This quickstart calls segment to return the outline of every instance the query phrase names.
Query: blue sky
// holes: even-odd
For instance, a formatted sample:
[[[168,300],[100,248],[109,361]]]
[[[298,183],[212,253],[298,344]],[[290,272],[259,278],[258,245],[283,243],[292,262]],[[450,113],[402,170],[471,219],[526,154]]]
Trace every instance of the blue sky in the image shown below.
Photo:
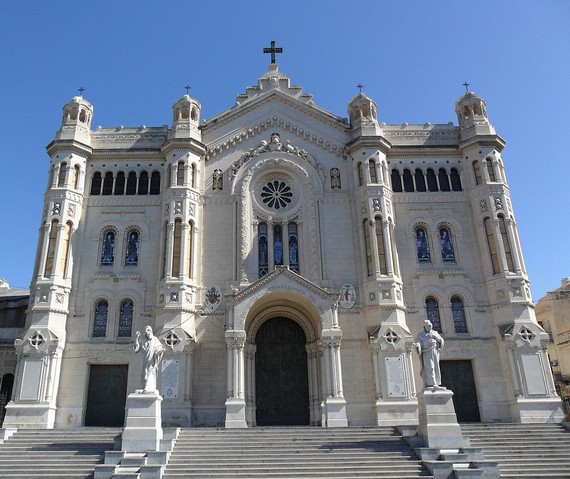
[[[19,2],[0,0],[0,162],[5,173],[0,190],[0,276],[14,286],[27,287],[31,280],[49,161],[45,148],[59,128],[63,106],[83,85],[86,97],[94,106],[94,125],[158,126],[171,123],[171,105],[184,93],[187,82],[192,86],[190,93],[202,103],[202,118],[207,118],[231,106],[240,93],[266,71],[269,58],[261,52],[274,39],[285,51],[277,58],[281,70],[313,96],[316,104],[338,115],[346,116],[346,104],[357,92],[356,84],[363,83],[365,92],[379,103],[379,120],[388,123],[458,123],[453,108],[466,80],[486,101],[490,120],[507,143],[503,156],[526,261],[535,300],[559,286],[561,277],[570,276],[569,254],[570,220],[566,209],[570,168],[566,124],[570,110],[570,2],[564,1],[364,1],[166,1],[35,1]]]

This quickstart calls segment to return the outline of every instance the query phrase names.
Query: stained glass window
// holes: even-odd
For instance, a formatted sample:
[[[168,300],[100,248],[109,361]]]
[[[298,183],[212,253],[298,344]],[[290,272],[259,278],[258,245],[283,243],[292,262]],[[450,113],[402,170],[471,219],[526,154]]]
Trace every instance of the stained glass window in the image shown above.
[[[106,337],[106,332],[108,313],[108,302],[105,300],[100,300],[96,305],[94,319],[93,332],[92,337]]]
[[[274,225],[273,230],[273,234],[274,236],[273,241],[274,265],[283,265],[283,242],[282,225]]]
[[[119,319],[118,337],[131,337],[132,333],[133,313],[134,307],[132,300],[124,300],[121,304]]]
[[[485,218],[484,223],[486,234],[489,251],[492,264],[493,271],[494,275],[500,272],[500,267],[498,254],[496,241],[495,237],[493,233],[493,228],[492,223],[490,218]]]
[[[420,227],[415,230],[416,238],[416,244],[417,256],[418,262],[423,263],[430,263],[431,261],[430,251],[427,232],[425,228]]]
[[[430,168],[430,169],[427,170],[427,176],[426,174],[427,179],[428,191],[432,192],[436,192],[438,191],[438,187],[437,180],[434,170]]]
[[[292,271],[299,273],[299,253],[298,249],[299,247],[298,243],[297,228],[297,223],[288,223],[288,237],[289,259],[289,266]]]
[[[457,296],[453,296],[451,299],[451,307],[454,326],[455,333],[468,333],[465,314],[464,310],[463,301]]]
[[[373,272],[373,261],[372,248],[370,236],[370,231],[368,221],[366,218],[363,222],[364,237],[366,253],[367,275],[371,276]]]
[[[443,262],[447,262],[451,263],[455,262],[455,255],[451,235],[450,230],[446,227],[441,227],[439,230],[441,253]]]
[[[90,194],[93,195],[100,195],[101,191],[102,181],[102,177],[100,172],[95,172],[92,178],[91,189]]]
[[[396,169],[392,169],[391,174],[391,178],[392,190],[395,192],[401,192],[403,191],[401,177],[399,171]]]
[[[458,171],[456,168],[452,168],[450,174],[451,183],[451,187],[453,191],[462,191],[462,186],[460,176]]]
[[[372,159],[370,160],[369,161],[369,167],[370,173],[371,183],[378,183],[377,177],[377,173],[375,161]]]
[[[433,324],[433,329],[439,332],[442,332],[441,328],[441,324],[438,304],[437,300],[433,297],[427,297],[425,301],[426,309],[426,313],[427,319]]]
[[[127,233],[127,240],[125,256],[125,265],[130,266],[134,266],[138,265],[139,253],[139,234],[137,230],[132,230]]]
[[[377,216],[375,219],[376,225],[376,236],[378,255],[379,265],[381,274],[387,274],[386,250],[385,245],[383,230],[383,223],[381,217]]]
[[[268,271],[268,239],[267,235],[268,231],[266,223],[260,223],[258,230],[258,250],[259,272],[259,277],[262,277],[266,275]]]
[[[101,265],[112,265],[114,262],[115,237],[115,233],[109,230],[104,233],[103,238],[102,250],[101,257]]]

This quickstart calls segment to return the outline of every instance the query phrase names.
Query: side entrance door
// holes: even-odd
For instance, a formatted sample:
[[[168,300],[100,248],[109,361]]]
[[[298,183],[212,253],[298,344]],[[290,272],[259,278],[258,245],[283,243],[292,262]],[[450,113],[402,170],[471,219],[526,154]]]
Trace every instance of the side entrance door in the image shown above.
[[[477,394],[471,360],[449,360],[440,362],[442,385],[454,392],[453,401],[456,412],[458,422],[480,422],[480,417]]]
[[[88,393],[85,420],[85,426],[95,426],[118,427],[124,426],[125,409],[127,389],[128,365],[90,365],[90,371]]]
[[[255,366],[256,408],[256,424],[260,426],[309,425],[309,411],[308,376],[307,354],[305,348],[306,339],[303,329],[295,322],[287,318],[272,318],[264,323],[257,332],[255,340],[256,344]]]

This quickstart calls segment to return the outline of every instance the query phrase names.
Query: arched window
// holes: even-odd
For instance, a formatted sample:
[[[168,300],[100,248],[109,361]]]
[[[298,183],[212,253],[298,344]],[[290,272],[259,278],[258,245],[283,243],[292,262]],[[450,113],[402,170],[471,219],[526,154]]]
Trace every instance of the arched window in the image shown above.
[[[297,223],[288,223],[288,238],[289,260],[289,266],[292,271],[299,273],[299,253],[298,249],[299,247],[298,243],[297,228]]]
[[[476,185],[478,185],[482,183],[482,179],[479,162],[477,159],[476,161],[474,161],[472,165],[476,182]]]
[[[160,174],[158,171],[154,171],[151,176],[150,185],[150,195],[156,195],[160,194],[160,180],[161,182]]]
[[[455,263],[455,255],[454,250],[451,233],[448,227],[440,227],[439,230],[439,238],[440,242],[441,254],[443,262],[451,263]]]
[[[106,337],[106,332],[108,316],[108,302],[105,300],[99,300],[96,304],[94,315],[93,330],[92,337]]]
[[[378,183],[376,166],[375,161],[374,159],[370,159],[369,162],[369,169],[370,173],[371,183]]]
[[[136,230],[131,230],[127,232],[127,239],[125,253],[125,266],[137,266],[139,259],[139,232]]]
[[[189,107],[185,106],[181,109],[180,114],[180,118],[183,119],[189,119],[190,111],[189,112]]]
[[[80,112],[79,117],[79,121],[81,121],[83,123],[87,122],[86,121],[86,113],[84,109],[81,109]]]
[[[268,229],[266,223],[260,223],[258,229],[258,251],[259,273],[260,278],[266,275],[268,271]]]
[[[500,266],[498,254],[496,241],[495,237],[493,233],[493,227],[491,219],[487,217],[484,221],[486,236],[492,265],[493,273],[496,274],[500,272]]]
[[[363,227],[365,244],[366,256],[367,272],[367,276],[371,276],[373,272],[373,262],[372,247],[370,235],[370,227],[367,219],[363,220]]]
[[[125,186],[126,180],[124,172],[117,172],[117,176],[115,182],[114,194],[117,195],[123,195],[125,191]]]
[[[438,302],[436,298],[430,296],[425,299],[426,315],[427,319],[432,323],[433,329],[439,332],[442,332],[441,325]]]
[[[188,276],[191,277],[193,276],[193,262],[194,233],[194,224],[191,222],[189,222],[188,233]]]
[[[413,179],[411,173],[409,169],[404,169],[403,173],[403,177],[404,191],[409,192],[413,192],[414,190],[414,184]]]
[[[485,159],[487,170],[489,177],[489,181],[494,182],[496,181],[496,178],[494,168],[492,162],[493,161],[489,158]]]
[[[392,169],[391,174],[391,180],[392,188],[393,192],[403,192],[401,178],[399,171],[396,169]]]
[[[65,182],[67,170],[67,163],[63,161],[60,165],[59,173],[58,178],[58,182],[57,186],[59,187],[63,187],[65,186]]]
[[[505,253],[506,260],[508,271],[515,272],[515,269],[513,259],[512,251],[510,243],[508,236],[506,224],[505,219],[503,215],[498,215],[499,225],[502,241]]]
[[[458,171],[456,168],[452,168],[450,172],[451,186],[452,191],[462,191],[462,186],[460,176]]]
[[[78,111],[76,107],[74,107],[71,109],[70,118],[72,120],[77,120]]]
[[[376,240],[378,253],[378,257],[380,270],[380,274],[387,274],[386,250],[383,231],[383,222],[381,216],[375,217],[376,227]]]
[[[138,193],[140,195],[146,195],[148,194],[149,184],[149,177],[147,171],[142,171],[139,178]]]
[[[451,190],[448,176],[446,171],[444,168],[440,168],[438,172],[438,177],[439,181],[440,191],[449,191]]]
[[[192,188],[196,188],[197,184],[196,183],[196,166],[193,162],[191,165],[191,186]]]
[[[174,230],[173,247],[172,258],[172,270],[171,277],[179,277],[180,275],[181,243],[182,245],[182,225],[180,219],[175,219]]]
[[[113,265],[114,261],[115,238],[115,234],[113,230],[108,230],[103,233],[103,240],[101,254],[101,265],[104,266],[109,265]]]
[[[427,170],[427,179],[428,191],[432,192],[436,192],[438,191],[438,187],[437,180],[434,170],[430,168],[430,169]]]
[[[79,189],[80,169],[79,165],[75,165],[73,168],[73,174],[71,184],[72,184],[74,189]]]
[[[429,242],[427,233],[426,229],[422,227],[418,227],[415,231],[416,241],[416,246],[417,256],[418,262],[423,263],[430,263],[431,261]]]
[[[426,192],[426,187],[425,178],[422,170],[418,168],[418,169],[415,170],[415,176],[414,174],[415,179],[416,189],[419,192]]]
[[[273,242],[274,264],[277,265],[283,265],[283,233],[281,225],[274,225],[273,230],[273,236],[274,234]]]
[[[136,194],[137,184],[137,177],[135,172],[130,172],[128,175],[127,179],[126,194],[129,195],[134,195]]]
[[[198,117],[197,110],[197,109],[193,107],[191,111],[191,119],[194,121],[196,121]]]
[[[72,224],[69,222],[67,222],[64,229],[63,233],[62,240],[60,247],[61,255],[58,260],[59,264],[57,274],[65,278],[68,274],[68,267],[70,248],[71,243],[70,242],[72,228]]]
[[[185,169],[185,165],[184,161],[179,161],[177,165],[177,176],[176,185],[179,186],[183,186],[184,184]]]
[[[167,269],[168,242],[168,238],[169,232],[168,222],[166,222],[164,226],[163,233],[163,251],[161,273],[161,280],[165,277]]]
[[[104,178],[103,183],[102,194],[105,195],[111,195],[113,192],[113,173],[111,172],[106,172]]]
[[[101,191],[102,181],[102,176],[100,172],[95,172],[92,178],[90,195],[100,195]]]
[[[363,186],[364,184],[364,174],[362,162],[359,162],[357,166],[358,174],[358,182],[359,186]]]
[[[56,245],[57,241],[58,228],[59,224],[57,220],[53,220],[51,224],[49,235],[48,245],[46,255],[45,267],[44,272],[44,277],[48,278],[52,275],[53,271]]]
[[[451,298],[451,308],[452,314],[455,333],[468,333],[466,320],[464,308],[462,299],[456,295]]]
[[[133,301],[129,300],[124,300],[121,304],[120,308],[119,319],[118,337],[130,337],[132,334],[132,328],[133,320],[134,306]]]

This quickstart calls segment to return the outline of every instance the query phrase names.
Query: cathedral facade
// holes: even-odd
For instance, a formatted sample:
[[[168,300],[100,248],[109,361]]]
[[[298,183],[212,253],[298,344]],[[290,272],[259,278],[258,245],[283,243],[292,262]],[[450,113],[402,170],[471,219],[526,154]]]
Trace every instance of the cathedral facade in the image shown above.
[[[505,143],[490,124],[484,99],[468,91],[455,104],[459,124],[387,124],[380,122],[376,102],[361,92],[348,102],[348,120],[325,110],[272,63],[254,86],[248,87],[231,108],[201,122],[201,103],[187,94],[174,103],[172,126],[91,128],[95,108],[81,95],[64,105],[61,127],[47,149],[51,159],[25,331],[15,342],[17,361],[12,401],[7,405],[4,427],[70,428],[94,425],[122,425],[126,395],[141,387],[142,358],[132,349],[136,332],[150,325],[165,348],[159,376],[163,423],[168,426],[224,426],[301,425],[328,426],[417,424],[418,412],[416,392],[423,387],[414,339],[427,318],[446,340],[441,355],[442,385],[452,389],[459,421],[538,422],[560,420],[561,414],[546,351],[548,337],[536,320],[502,156]]]

